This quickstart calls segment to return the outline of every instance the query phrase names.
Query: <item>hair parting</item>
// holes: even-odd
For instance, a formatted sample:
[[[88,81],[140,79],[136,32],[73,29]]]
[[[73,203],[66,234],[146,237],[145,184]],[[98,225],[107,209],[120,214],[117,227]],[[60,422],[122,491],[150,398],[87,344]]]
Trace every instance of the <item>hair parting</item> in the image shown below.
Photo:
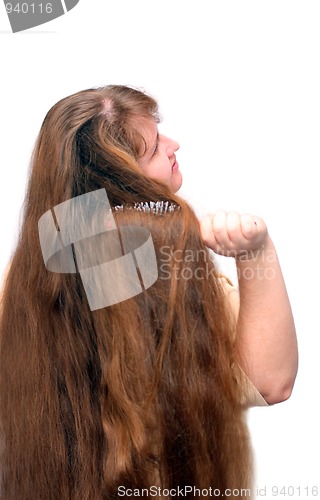
[[[251,458],[248,432],[240,402],[239,388],[233,377],[231,366],[234,361],[232,334],[233,325],[215,265],[201,239],[197,218],[187,203],[161,183],[143,176],[137,164],[142,139],[137,128],[138,119],[159,120],[158,108],[153,98],[136,89],[120,86],[108,86],[79,92],[60,101],[46,115],[34,151],[21,231],[4,289],[0,322],[0,498],[4,500],[103,500],[117,498],[119,486],[142,489],[151,487],[174,488],[190,485],[200,488],[240,489],[250,487]],[[117,226],[143,226],[151,232],[159,273],[157,281],[142,293],[117,304],[91,312],[79,274],[51,273],[44,266],[38,234],[38,220],[46,211],[69,199],[102,188],[106,190]],[[186,259],[187,253],[198,258]]]

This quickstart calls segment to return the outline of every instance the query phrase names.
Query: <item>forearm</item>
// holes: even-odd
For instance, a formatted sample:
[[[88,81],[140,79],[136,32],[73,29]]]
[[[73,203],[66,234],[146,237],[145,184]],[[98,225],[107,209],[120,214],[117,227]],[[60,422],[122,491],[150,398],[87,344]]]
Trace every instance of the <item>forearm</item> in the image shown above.
[[[264,247],[247,259],[241,257],[236,260],[239,280],[240,306],[237,324],[236,350],[240,366],[268,403],[273,404],[284,400],[289,397],[296,377],[298,360],[296,335],[293,317],[286,289],[276,251],[269,236]]]

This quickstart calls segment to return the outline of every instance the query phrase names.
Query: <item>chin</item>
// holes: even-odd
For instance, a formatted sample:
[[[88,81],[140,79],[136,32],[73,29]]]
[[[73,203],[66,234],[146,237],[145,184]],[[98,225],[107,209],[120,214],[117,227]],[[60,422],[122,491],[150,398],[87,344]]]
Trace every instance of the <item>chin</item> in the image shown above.
[[[171,180],[171,189],[173,193],[175,193],[181,188],[183,180],[181,172],[178,170],[174,175]]]

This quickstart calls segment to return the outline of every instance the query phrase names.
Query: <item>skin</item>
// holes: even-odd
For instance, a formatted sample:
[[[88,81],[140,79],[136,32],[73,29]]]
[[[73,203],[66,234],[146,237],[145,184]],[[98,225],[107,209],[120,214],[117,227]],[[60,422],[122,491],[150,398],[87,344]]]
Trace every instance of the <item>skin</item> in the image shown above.
[[[180,147],[177,142],[159,133],[157,125],[154,121],[144,120],[141,131],[146,142],[146,149],[143,155],[138,159],[138,163],[145,175],[153,179],[156,179],[167,184],[172,192],[176,192],[180,189],[182,182],[182,177],[176,157],[175,153]]]
[[[295,327],[290,304],[276,251],[264,221],[260,217],[221,210],[200,220],[201,235],[205,244],[218,254],[235,258],[239,280],[239,292],[234,309],[237,320],[236,348],[241,368],[269,404],[279,403],[289,398],[294,385],[298,367],[298,353]],[[153,122],[144,122],[143,132],[148,148],[139,160],[139,164],[145,175],[163,181],[175,192],[181,187],[182,177],[179,169],[172,169],[172,165],[177,165],[175,153],[179,148],[178,143],[158,133],[157,125]],[[232,302],[236,302],[233,293]]]
[[[204,218],[200,223],[201,233],[204,243],[216,253],[235,258],[239,280],[239,292],[235,309],[237,324],[236,348],[239,355],[239,364],[260,393],[270,405],[289,399],[294,383],[298,366],[298,353],[295,327],[289,300],[277,255],[265,223],[260,217],[234,212],[228,213],[222,210]],[[180,148],[178,143],[159,133],[155,122],[146,121],[140,126],[146,142],[146,149],[137,161],[145,175],[166,183],[174,193],[181,187],[182,179],[175,153]],[[233,293],[230,303],[234,303],[235,294]],[[9,264],[3,276],[4,280],[8,270]],[[233,286],[231,291],[237,290]]]
[[[298,368],[298,353],[295,327],[290,304],[279,262],[274,245],[268,233],[265,222],[259,217],[246,214],[241,215],[235,212],[228,213],[221,210],[212,215],[208,215],[200,223],[201,233],[205,244],[218,254],[235,258],[239,280],[239,303],[237,309],[237,327],[236,348],[239,355],[239,364],[266,401],[270,404],[278,403],[289,398],[291,394]]]

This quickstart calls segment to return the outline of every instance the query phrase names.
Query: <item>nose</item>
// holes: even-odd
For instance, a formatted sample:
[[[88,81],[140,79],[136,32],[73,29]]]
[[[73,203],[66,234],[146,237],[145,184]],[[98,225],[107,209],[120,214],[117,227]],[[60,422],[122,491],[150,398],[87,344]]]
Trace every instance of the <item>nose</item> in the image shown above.
[[[174,140],[164,136],[162,137],[165,139],[167,147],[167,151],[168,157],[171,157],[180,147],[179,143]]]

